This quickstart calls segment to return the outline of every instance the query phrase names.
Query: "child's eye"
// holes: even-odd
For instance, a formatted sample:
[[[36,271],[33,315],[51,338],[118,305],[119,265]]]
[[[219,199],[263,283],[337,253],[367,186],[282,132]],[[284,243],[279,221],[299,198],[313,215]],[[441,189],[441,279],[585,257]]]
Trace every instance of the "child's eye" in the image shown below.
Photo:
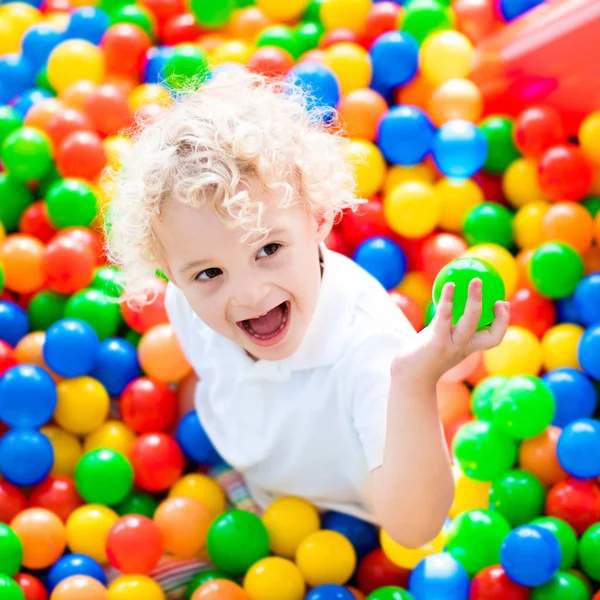
[[[221,269],[217,268],[210,268],[202,271],[195,276],[195,280],[204,280],[204,281],[208,280],[213,279],[222,273]]]
[[[262,248],[257,255],[258,258],[261,258],[275,254],[281,246],[281,244],[275,243],[270,243]]]

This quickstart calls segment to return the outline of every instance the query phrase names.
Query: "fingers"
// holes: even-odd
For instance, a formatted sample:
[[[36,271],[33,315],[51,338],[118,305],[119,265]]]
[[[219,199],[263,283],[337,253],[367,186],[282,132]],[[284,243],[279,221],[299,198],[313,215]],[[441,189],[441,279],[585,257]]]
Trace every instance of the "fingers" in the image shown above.
[[[482,351],[487,350],[496,346],[501,342],[505,334],[509,324],[510,312],[510,302],[497,302],[494,307],[495,318],[490,328],[476,333],[471,340],[471,347],[473,351]]]
[[[453,340],[456,346],[461,347],[467,346],[477,331],[481,315],[482,307],[482,283],[480,279],[474,279],[469,283],[468,296],[464,313],[454,329],[453,336]]]
[[[436,335],[450,335],[452,330],[452,321],[453,301],[455,285],[452,283],[447,283],[443,288],[436,312],[431,324],[432,329]]]

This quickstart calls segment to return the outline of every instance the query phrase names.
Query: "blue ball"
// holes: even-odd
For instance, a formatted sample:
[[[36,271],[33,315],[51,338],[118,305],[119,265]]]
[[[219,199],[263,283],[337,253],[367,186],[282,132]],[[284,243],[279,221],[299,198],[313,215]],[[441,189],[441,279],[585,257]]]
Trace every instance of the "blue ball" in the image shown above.
[[[322,529],[337,531],[346,537],[352,544],[356,552],[359,561],[378,546],[379,534],[379,529],[374,525],[356,517],[343,513],[331,511],[324,516],[322,523]]]
[[[591,325],[600,324],[600,273],[593,273],[579,282],[575,291],[574,298],[575,307],[582,322],[587,326]]]
[[[557,442],[557,459],[565,471],[574,477],[581,479],[590,479],[600,476],[600,421],[593,419],[586,418],[572,422],[563,429]]]
[[[57,402],[57,396],[56,385],[48,373],[39,366],[26,364],[22,364],[8,369],[0,379],[0,419],[11,427],[28,429],[40,427],[49,421],[55,410]]]
[[[52,50],[64,40],[64,34],[48,23],[37,23],[29,28],[22,39],[22,53],[30,62],[34,69],[38,70],[45,65]]]
[[[600,355],[600,324],[589,327],[584,333],[579,343],[578,350],[578,357],[579,363],[586,374],[596,380],[600,380],[600,361],[598,358]]]
[[[389,163],[410,166],[421,163],[430,151],[432,146],[435,130],[433,124],[425,112],[416,107],[408,105],[392,107],[382,118],[379,125],[377,142],[384,156]]]
[[[202,465],[215,466],[220,464],[224,461],[217,452],[205,431],[200,421],[196,411],[192,410],[182,417],[178,425],[176,432],[177,441],[186,457]]]
[[[20,96],[13,106],[14,110],[18,113],[21,118],[24,119],[30,109],[43,100],[53,97],[53,94],[46,90],[34,88],[27,91]]]
[[[0,3],[3,4],[10,4],[23,1],[24,3],[34,7],[36,8],[40,8],[43,2],[43,0],[4,0]]]
[[[358,246],[353,257],[354,261],[374,277],[388,290],[394,289],[403,279],[407,269],[407,262],[403,251],[395,242],[384,237],[374,237],[366,240]]]
[[[562,553],[560,544],[554,534],[542,527],[534,525],[523,525],[511,531],[504,540],[501,547],[500,560],[502,566],[509,577],[514,581],[522,585],[531,587],[540,586],[550,581],[558,571],[560,566]]]
[[[136,348],[128,341],[118,338],[112,338],[102,341],[99,345],[94,366],[90,375],[102,383],[107,390],[110,396],[119,396],[130,382],[142,375]]]
[[[354,595],[344,587],[336,584],[325,584],[316,587],[309,591],[303,600],[355,600]]]
[[[507,21],[513,20],[540,4],[542,4],[544,0],[500,0],[499,6],[502,17]]]
[[[21,429],[8,431],[0,440],[0,472],[5,479],[16,486],[31,486],[41,482],[50,474],[54,461],[54,453],[52,445],[46,436],[37,430]]]
[[[173,47],[159,46],[161,47],[153,47],[148,50],[146,54],[146,60],[143,72],[143,81],[146,83],[150,83],[154,84],[164,82],[164,68],[166,64],[173,52]]]
[[[556,409],[552,424],[561,428],[578,419],[590,417],[594,414],[598,400],[596,388],[586,375],[574,368],[560,368],[547,372],[542,378],[549,388],[554,398]]]
[[[22,338],[29,333],[29,323],[27,314],[23,309],[13,302],[9,301],[0,300],[0,340],[4,341],[14,348]]]
[[[68,554],[63,556],[54,563],[50,569],[47,576],[47,586],[51,592],[61,581],[71,576],[78,575],[84,575],[95,579],[104,585],[107,585],[107,579],[104,571],[101,565],[95,559],[83,554]]]
[[[575,303],[575,300],[573,295],[558,299],[555,303],[556,314],[558,323],[573,323],[581,325],[583,324]]]
[[[470,580],[465,568],[450,554],[446,552],[427,556],[417,564],[410,576],[409,583],[409,590],[416,600],[467,600],[469,593]]]
[[[43,350],[43,356],[46,363],[54,372],[65,377],[77,377],[89,374],[95,364],[99,348],[99,339],[94,329],[87,323],[78,319],[61,319],[50,326],[47,330]]]
[[[110,18],[104,10],[93,6],[84,6],[73,11],[64,34],[65,39],[72,39],[76,38],[86,40],[95,45],[99,44],[104,34],[110,25]]]
[[[338,81],[335,75],[329,68],[324,65],[316,63],[301,63],[290,70],[287,78],[288,82],[300,88],[307,95],[307,109],[315,114],[320,116],[324,108],[335,108],[339,102],[340,96],[340,89]]]
[[[410,82],[415,76],[418,70],[419,54],[419,46],[415,39],[409,34],[397,31],[381,34],[371,47],[370,52],[373,68],[373,79],[383,83],[393,88]]]
[[[486,139],[479,129],[472,123],[462,120],[453,120],[447,122],[440,127],[435,136],[432,147],[433,158],[440,171],[448,177],[469,178],[478,172],[484,166],[488,152],[488,147]]]
[[[7,104],[33,86],[34,82],[35,72],[32,64],[20,54],[13,53],[0,56],[0,104]]]

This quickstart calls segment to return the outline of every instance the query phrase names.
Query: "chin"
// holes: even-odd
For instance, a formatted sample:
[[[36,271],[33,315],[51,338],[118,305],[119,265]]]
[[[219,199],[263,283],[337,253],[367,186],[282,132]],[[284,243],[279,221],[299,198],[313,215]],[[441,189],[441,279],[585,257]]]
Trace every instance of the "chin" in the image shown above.
[[[276,361],[288,358],[296,352],[300,345],[300,343],[289,343],[292,341],[287,339],[274,346],[270,347],[262,347],[251,344],[245,344],[244,347],[247,352],[256,358],[260,360]]]

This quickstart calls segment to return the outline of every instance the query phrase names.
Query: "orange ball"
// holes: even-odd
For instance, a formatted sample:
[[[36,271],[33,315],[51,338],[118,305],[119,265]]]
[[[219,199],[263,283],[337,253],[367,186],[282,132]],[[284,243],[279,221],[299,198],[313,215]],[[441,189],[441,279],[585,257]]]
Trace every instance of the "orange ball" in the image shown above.
[[[600,244],[600,210],[596,215],[594,219],[594,236],[597,244]]]
[[[535,249],[532,248],[523,250],[515,257],[518,269],[518,276],[517,289],[522,289],[524,288],[534,290],[534,288],[529,275],[529,263],[534,253]]]
[[[561,433],[561,429],[555,426],[549,426],[545,432],[536,437],[527,439],[522,442],[519,451],[519,463],[521,468],[531,473],[539,479],[544,485],[551,486],[567,477],[567,473],[563,470],[558,461],[556,451],[557,442]]]
[[[64,109],[64,104],[55,98],[49,98],[41,101],[30,108],[27,113],[24,120],[24,125],[45,131],[48,124],[53,117]]]
[[[20,539],[23,546],[23,565],[30,569],[43,569],[52,565],[63,553],[66,547],[66,532],[64,524],[57,515],[43,508],[30,508],[18,514],[12,521],[10,525]]]
[[[68,107],[73,109],[82,110],[88,98],[90,97],[97,87],[97,85],[89,81],[81,80],[70,85],[60,96],[61,101]]]
[[[29,333],[20,340],[15,348],[15,355],[17,362],[36,365],[46,370],[51,375],[55,382],[62,380],[62,377],[53,372],[47,365],[43,356],[43,348],[45,340],[45,332],[40,331]]]
[[[366,597],[362,592],[355,588],[350,586],[346,586],[346,589],[352,593],[355,599],[356,600],[365,600]]]
[[[165,382],[178,382],[190,373],[191,368],[182,350],[171,324],[162,324],[154,327],[147,331],[141,339],[138,348],[139,359],[143,370],[152,378]]]
[[[583,255],[585,274],[587,275],[595,273],[600,271],[600,246],[596,245],[592,245]]]
[[[232,39],[244,40],[250,42],[255,42],[258,35],[272,22],[258,7],[248,7],[234,12],[228,26],[228,37]]]
[[[191,597],[191,600],[251,600],[250,596],[240,587],[232,581],[226,580],[217,580],[207,582],[198,588]]]
[[[212,516],[208,509],[198,500],[188,497],[169,497],[159,505],[154,515],[154,521],[162,532],[165,552],[169,553],[179,558],[186,559],[193,558],[205,547],[208,530],[212,521]]]
[[[440,418],[443,426],[447,426],[461,418],[470,416],[471,412],[471,397],[469,389],[464,383],[460,382],[446,383],[440,381],[437,386],[437,401]]]
[[[593,236],[593,220],[591,215],[587,209],[578,203],[572,202],[560,202],[553,205],[547,210],[542,219],[542,232],[544,241],[558,241],[567,243],[581,253],[586,252],[591,245]]]
[[[395,98],[396,104],[409,104],[427,111],[430,96],[435,88],[434,86],[421,76],[419,75],[407,84],[408,85],[398,87],[395,93]]]
[[[53,590],[50,600],[109,600],[108,591],[100,582],[91,577],[83,575],[74,575],[62,580]]]
[[[447,81],[435,88],[429,96],[428,105],[428,112],[434,123],[439,126],[453,119],[461,119],[475,123],[480,119],[483,109],[483,98],[480,90],[471,80],[456,78]]]
[[[45,281],[45,276],[42,266],[45,245],[35,237],[19,234],[13,234],[6,237],[0,246],[0,262],[4,265],[5,286],[14,292],[23,293],[31,293],[41,288]]]
[[[384,98],[377,92],[368,88],[354,90],[344,96],[341,100],[338,106],[338,111],[340,118],[340,123],[350,137],[357,137],[371,141],[376,139],[379,122],[388,109],[388,105]]]

